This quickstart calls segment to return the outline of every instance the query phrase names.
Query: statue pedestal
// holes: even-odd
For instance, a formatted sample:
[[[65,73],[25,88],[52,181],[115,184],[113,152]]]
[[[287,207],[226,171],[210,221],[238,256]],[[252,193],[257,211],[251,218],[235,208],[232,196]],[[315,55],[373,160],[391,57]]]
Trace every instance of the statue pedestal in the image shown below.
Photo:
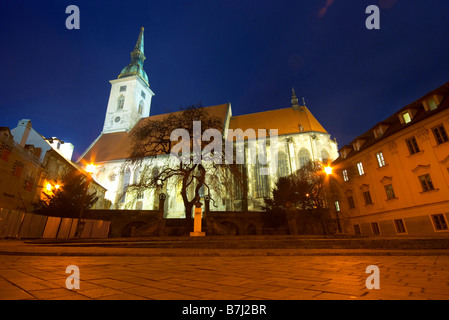
[[[200,206],[196,206],[194,212],[194,232],[190,232],[190,236],[192,237],[199,236],[205,236],[205,232],[203,232],[201,231],[202,227],[202,213],[201,204],[198,205]]]

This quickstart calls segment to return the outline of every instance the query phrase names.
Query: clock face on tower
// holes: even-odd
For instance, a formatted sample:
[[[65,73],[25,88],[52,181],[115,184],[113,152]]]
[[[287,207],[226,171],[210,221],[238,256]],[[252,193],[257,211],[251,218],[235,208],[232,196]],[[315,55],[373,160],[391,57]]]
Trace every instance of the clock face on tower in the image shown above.
[[[118,115],[114,120],[117,124],[121,119]]]

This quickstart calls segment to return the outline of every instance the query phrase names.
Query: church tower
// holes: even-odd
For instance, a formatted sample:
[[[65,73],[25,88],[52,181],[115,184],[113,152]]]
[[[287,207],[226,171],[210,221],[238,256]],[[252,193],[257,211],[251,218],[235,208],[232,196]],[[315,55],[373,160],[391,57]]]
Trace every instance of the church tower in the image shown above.
[[[103,129],[103,133],[130,131],[141,118],[148,117],[150,113],[151,99],[154,94],[149,85],[148,77],[142,66],[145,60],[144,49],[144,28],[142,27],[134,49],[131,53],[131,59],[130,64],[123,69],[117,79],[109,81],[112,85]]]

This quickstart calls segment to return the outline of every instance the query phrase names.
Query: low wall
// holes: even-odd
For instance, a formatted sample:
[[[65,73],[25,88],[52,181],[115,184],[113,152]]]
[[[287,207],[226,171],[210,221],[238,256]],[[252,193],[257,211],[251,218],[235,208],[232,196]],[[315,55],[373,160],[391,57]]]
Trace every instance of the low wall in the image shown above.
[[[0,238],[32,238],[63,239],[74,238],[79,219],[52,217],[23,212],[15,210],[0,209]],[[82,232],[79,238],[107,238],[109,235],[110,225],[110,221],[90,219],[84,219],[85,224]]]

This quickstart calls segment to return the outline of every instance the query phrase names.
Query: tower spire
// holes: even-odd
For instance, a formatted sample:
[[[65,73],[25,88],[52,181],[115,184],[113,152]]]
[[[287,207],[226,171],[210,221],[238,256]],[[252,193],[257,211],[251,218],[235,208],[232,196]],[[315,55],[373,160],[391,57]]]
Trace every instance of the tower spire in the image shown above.
[[[137,75],[149,86],[148,77],[146,73],[143,68],[143,65],[146,58],[144,54],[144,29],[142,26],[134,49],[131,53],[131,60],[130,64],[123,69],[118,77],[119,78]]]
[[[298,100],[296,96],[294,88],[292,88],[292,97],[291,101],[292,107],[294,110],[298,110],[299,109]]]

